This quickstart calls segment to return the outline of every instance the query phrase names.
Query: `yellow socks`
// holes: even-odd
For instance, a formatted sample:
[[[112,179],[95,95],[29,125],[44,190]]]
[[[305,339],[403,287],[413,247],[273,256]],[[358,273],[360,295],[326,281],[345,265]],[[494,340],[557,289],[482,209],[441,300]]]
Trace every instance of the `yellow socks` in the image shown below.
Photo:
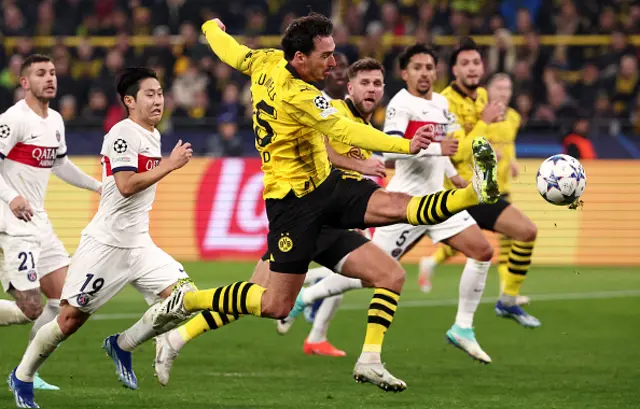
[[[453,248],[445,244],[438,246],[432,257],[436,265],[442,264],[447,260],[452,257],[457,253]]]
[[[236,316],[229,314],[222,314],[212,311],[204,311],[199,314],[178,328],[178,332],[184,343],[187,343],[208,331],[216,329],[235,321],[242,316]]]
[[[522,282],[526,279],[526,275],[530,266],[534,246],[536,242],[525,242],[513,240],[512,243],[507,262],[508,268],[506,275],[503,294],[510,296],[518,296]]]
[[[234,316],[250,314],[256,316],[261,316],[261,302],[263,293],[266,289],[256,284],[245,282],[237,282],[226,286],[217,288],[186,293],[184,297],[184,306],[187,311],[194,312],[204,310],[209,310],[219,312],[223,315],[230,314]]]
[[[467,188],[447,190],[425,196],[412,198],[407,208],[407,222],[413,225],[431,225],[441,223],[456,213],[478,204],[478,199],[470,184]]]
[[[380,288],[376,288],[368,310],[368,321],[364,344],[362,351],[369,352],[380,353],[384,339],[385,334],[390,325],[393,320],[394,315],[397,309],[398,302],[400,295],[392,291]]]

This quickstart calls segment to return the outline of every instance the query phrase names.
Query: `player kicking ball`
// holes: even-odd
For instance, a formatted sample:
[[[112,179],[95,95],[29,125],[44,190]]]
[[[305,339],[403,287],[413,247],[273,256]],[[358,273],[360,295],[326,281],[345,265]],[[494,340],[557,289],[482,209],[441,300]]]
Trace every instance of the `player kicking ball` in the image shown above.
[[[103,170],[103,191],[97,213],[83,232],[78,248],[73,257],[62,292],[60,312],[56,319],[40,328],[18,365],[10,375],[9,386],[15,397],[17,407],[37,408],[33,391],[34,374],[56,349],[58,345],[74,333],[102,306],[129,284],[134,286],[151,306],[139,321],[125,331],[105,339],[103,348],[114,362],[119,379],[128,388],[137,389],[137,381],[132,365],[132,352],[137,346],[157,335],[152,326],[152,320],[161,304],[157,302],[170,295],[174,286],[194,288],[181,264],[154,244],[149,234],[149,213],[154,200],[157,183],[173,171],[185,166],[192,157],[192,150],[189,143],[178,142],[168,158],[162,159],[159,131],[154,127],[162,118],[164,102],[163,91],[153,71],[143,68],[131,68],[123,71],[117,83],[117,90],[128,112],[128,118],[115,125],[105,137],[101,150]]]
[[[4,290],[16,301],[0,300],[0,326],[19,325],[34,322],[29,338],[31,342],[40,328],[55,318],[59,310],[61,293],[69,263],[69,255],[54,231],[44,207],[44,199],[51,173],[73,186],[99,192],[101,188],[100,182],[82,172],[67,156],[64,122],[60,114],[49,107],[50,102],[57,94],[57,80],[55,67],[50,58],[44,55],[34,54],[25,59],[20,70],[20,83],[25,92],[25,99],[19,101],[0,116],[0,256],[0,278]],[[42,390],[59,390],[57,386],[49,384],[34,373],[34,388]],[[43,309],[42,295],[48,298]]]
[[[399,67],[407,88],[398,92],[391,100],[388,106],[384,128],[385,133],[403,138],[411,138],[419,127],[430,124],[435,130],[435,141],[418,155],[385,154],[385,159],[395,162],[395,172],[386,189],[411,195],[424,195],[445,191],[443,186],[445,175],[458,183],[466,185],[459,177],[448,156],[456,154],[458,150],[458,141],[450,136],[462,131],[454,116],[450,114],[448,101],[440,94],[433,92],[432,85],[436,79],[437,57],[432,50],[422,45],[415,45],[405,50],[399,57]],[[399,224],[377,228],[372,241],[388,254],[398,259],[426,234],[435,243],[443,241],[462,252],[468,257],[460,282],[458,310],[455,323],[445,335],[448,341],[482,363],[490,363],[491,359],[482,349],[476,340],[473,325],[473,318],[478,306],[484,289],[493,249],[472,217],[465,210],[438,224],[427,226],[413,226],[406,224]],[[284,323],[278,324],[280,333],[307,305],[325,297],[363,286],[362,282],[337,275],[333,275],[301,292],[292,311]]]
[[[375,182],[331,169],[325,146],[325,136],[370,151],[417,154],[428,147],[433,137],[433,130],[428,126],[418,128],[412,140],[389,136],[363,123],[352,120],[343,115],[325,99],[313,83],[324,80],[336,64],[334,56],[333,25],[327,17],[314,13],[292,21],[282,40],[283,51],[271,49],[253,50],[239,44],[224,31],[224,25],[217,18],[203,24],[203,31],[214,53],[225,62],[251,78],[251,92],[254,105],[254,127],[257,148],[261,157],[265,188],[263,193],[269,222],[268,245],[271,258],[268,286],[242,281],[204,291],[188,291],[184,288],[177,289],[163,304],[162,311],[154,320],[154,328],[161,330],[176,320],[188,318],[193,312],[208,310],[232,316],[248,315],[279,319],[286,317],[292,308],[314,254],[318,236],[325,225],[339,229],[362,228],[401,223],[416,225],[436,224],[477,203],[492,203],[498,199],[495,152],[484,137],[473,139],[474,177],[469,187],[422,196],[413,196],[384,190]],[[360,268],[342,273],[374,284],[374,294],[369,309],[363,352],[354,366],[353,376],[357,381],[371,383],[386,391],[403,391],[407,384],[389,372],[382,363],[381,352],[385,335],[393,320],[404,281],[404,275],[375,277],[381,266],[370,269]],[[348,259],[354,264],[370,265],[386,256],[377,246],[368,243],[353,251]]]

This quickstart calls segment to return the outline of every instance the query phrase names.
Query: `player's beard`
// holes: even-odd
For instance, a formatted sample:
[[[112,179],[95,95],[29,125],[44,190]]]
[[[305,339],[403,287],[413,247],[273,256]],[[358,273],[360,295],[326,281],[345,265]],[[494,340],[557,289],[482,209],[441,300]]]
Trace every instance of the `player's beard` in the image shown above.
[[[356,108],[360,112],[361,116],[365,118],[372,114],[375,110],[378,104],[376,103],[375,102],[369,111],[364,107],[364,100],[361,101],[355,104]]]
[[[56,97],[57,93],[57,87],[51,96],[45,95],[45,91],[44,88],[39,92],[37,93],[33,92],[34,97],[39,101],[42,103],[49,103]]]
[[[479,82],[475,83],[469,83],[465,81],[462,81],[462,85],[469,90],[473,91],[477,89],[480,85],[480,83]]]

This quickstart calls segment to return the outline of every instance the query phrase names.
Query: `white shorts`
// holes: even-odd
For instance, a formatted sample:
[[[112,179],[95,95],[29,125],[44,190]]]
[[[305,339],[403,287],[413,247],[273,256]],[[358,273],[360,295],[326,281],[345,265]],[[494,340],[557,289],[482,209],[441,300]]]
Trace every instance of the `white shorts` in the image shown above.
[[[69,265],[69,255],[64,246],[55,233],[51,224],[47,224],[41,231],[42,235],[38,238],[31,236],[10,236],[0,232],[0,281],[5,292],[12,288],[23,291],[39,288],[41,278],[61,268]]]
[[[427,234],[435,244],[458,234],[476,223],[467,211],[462,211],[441,223],[434,225],[423,225],[415,226],[407,224],[398,224],[376,228],[372,242],[377,245],[394,258],[398,259],[404,254],[421,238]]]
[[[180,279],[188,277],[182,265],[157,246],[153,246],[138,248],[120,248],[106,245],[87,235],[83,235],[77,250],[73,255],[62,293],[61,299],[84,312],[92,314],[117,294],[128,284],[132,284],[144,297],[149,306],[160,300],[159,294],[168,287],[174,284]]]

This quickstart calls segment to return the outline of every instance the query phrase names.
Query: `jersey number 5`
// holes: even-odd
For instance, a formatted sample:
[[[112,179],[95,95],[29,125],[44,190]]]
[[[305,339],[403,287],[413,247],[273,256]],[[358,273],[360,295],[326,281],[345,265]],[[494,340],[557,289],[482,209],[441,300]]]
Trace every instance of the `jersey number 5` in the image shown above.
[[[270,144],[274,136],[274,131],[272,127],[265,117],[265,116],[272,119],[277,119],[277,113],[275,108],[269,105],[263,100],[262,100],[256,104],[254,132],[256,139],[256,146],[263,148]],[[267,152],[262,152],[264,162],[268,162],[270,159],[270,154]]]

